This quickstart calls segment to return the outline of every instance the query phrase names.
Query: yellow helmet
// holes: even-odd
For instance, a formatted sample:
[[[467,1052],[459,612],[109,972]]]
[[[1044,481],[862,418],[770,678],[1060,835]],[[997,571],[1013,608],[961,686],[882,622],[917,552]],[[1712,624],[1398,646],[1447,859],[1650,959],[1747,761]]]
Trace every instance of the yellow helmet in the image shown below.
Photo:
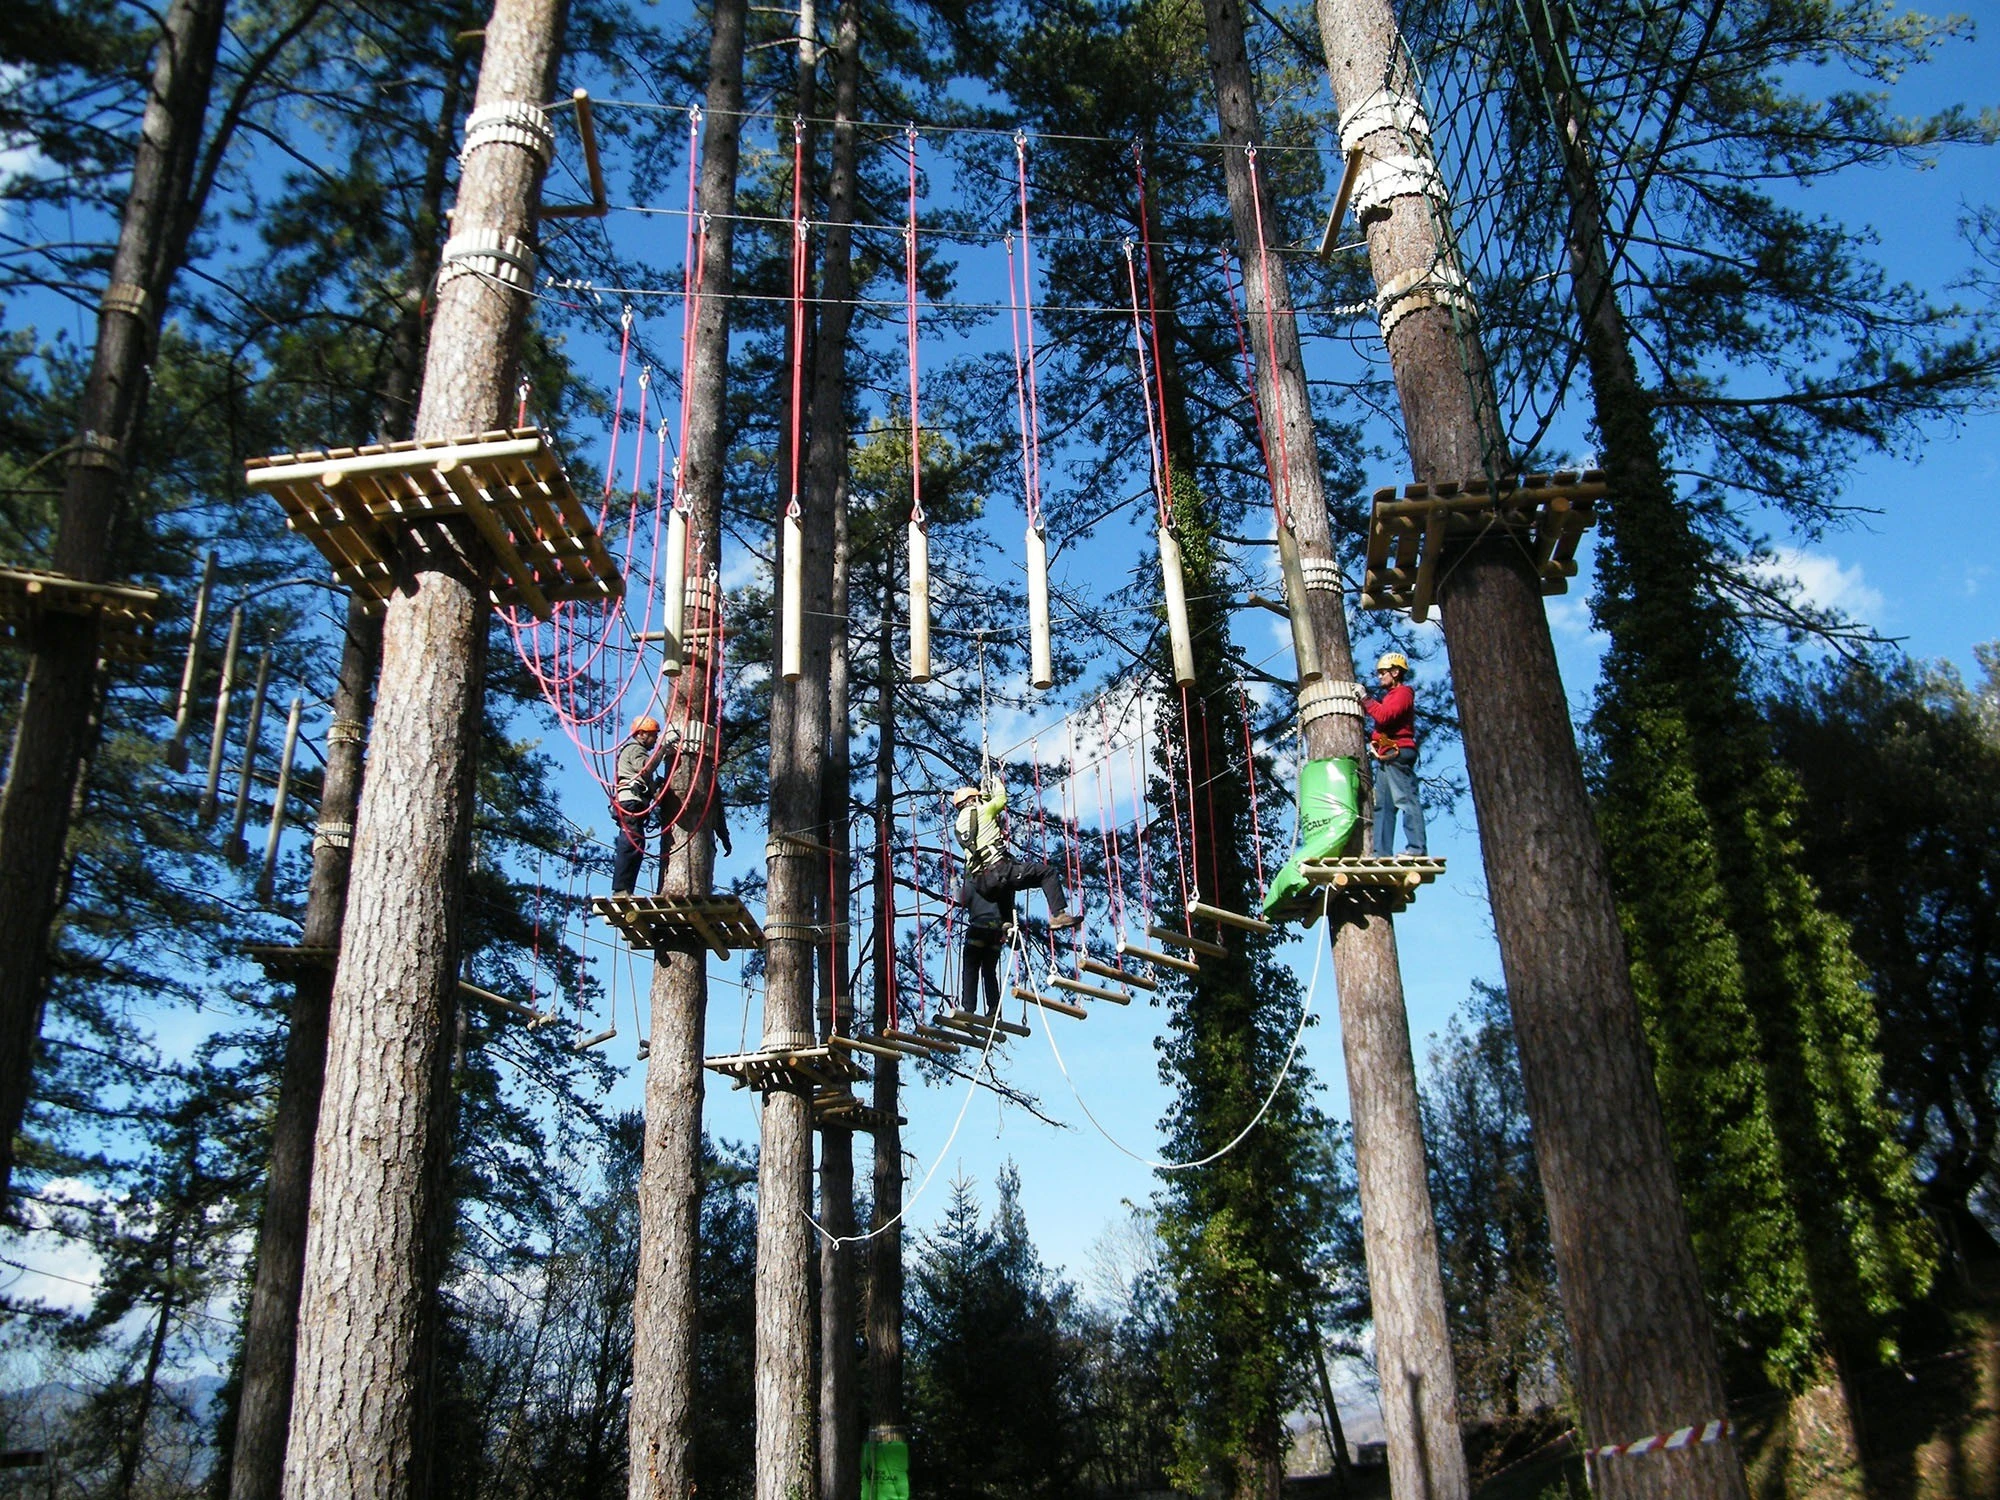
[[[632,722],[631,733],[635,736],[648,733],[655,734],[660,733],[660,726],[657,720],[648,715],[640,715]]]
[[[961,807],[979,797],[979,792],[976,787],[965,785],[955,790],[951,798],[953,807]]]
[[[1376,670],[1399,669],[1407,674],[1409,667],[1408,659],[1401,652],[1389,652],[1382,655],[1376,663]]]

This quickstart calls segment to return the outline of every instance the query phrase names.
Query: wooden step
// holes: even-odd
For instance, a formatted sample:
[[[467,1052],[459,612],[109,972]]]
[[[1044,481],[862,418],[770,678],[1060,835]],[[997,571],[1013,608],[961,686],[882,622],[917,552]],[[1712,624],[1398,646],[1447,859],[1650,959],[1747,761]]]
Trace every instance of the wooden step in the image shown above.
[[[892,1040],[929,1050],[940,1055],[949,1055],[957,1053],[967,1040],[961,1033],[946,1033],[922,1024],[918,1024],[908,1029],[889,1034]]]
[[[1053,987],[1069,992],[1122,1005],[1130,1004],[1131,996],[1124,992],[1103,987],[1090,985],[1063,975],[1053,975],[1049,981]]]
[[[1260,919],[1213,906],[1199,901],[1189,902],[1188,911],[1194,919],[1212,922],[1259,934],[1269,934],[1275,930],[1273,925]]]
[[[1013,989],[1014,997],[1023,1002],[1079,1019],[1087,1018],[1087,1011],[1083,1007],[1075,1005],[1018,986]]]
[[[1157,990],[1157,981],[1150,977],[1116,965],[1107,964],[1086,956],[1079,964],[1080,971],[1118,982],[1137,989],[1152,991]]]
[[[1153,924],[1144,929],[1146,936],[1156,941],[1183,948],[1204,956],[1219,958],[1227,957],[1229,951],[1225,946],[1176,930]]]
[[[959,1027],[979,1036],[982,1040],[989,1028],[1014,1036],[1026,1037],[1032,1034],[1027,1026],[1007,1021],[997,1016],[991,1017],[955,1009],[947,1015],[939,1018],[941,1024]]]
[[[883,1042],[875,1038],[837,1035],[829,1038],[830,1044],[843,1050],[860,1052],[875,1056],[894,1058],[926,1055],[922,1049],[899,1046]]]
[[[1117,946],[1117,952],[1121,958],[1190,975],[1198,974],[1200,970],[1198,962],[1175,955],[1128,944],[1121,939]]]

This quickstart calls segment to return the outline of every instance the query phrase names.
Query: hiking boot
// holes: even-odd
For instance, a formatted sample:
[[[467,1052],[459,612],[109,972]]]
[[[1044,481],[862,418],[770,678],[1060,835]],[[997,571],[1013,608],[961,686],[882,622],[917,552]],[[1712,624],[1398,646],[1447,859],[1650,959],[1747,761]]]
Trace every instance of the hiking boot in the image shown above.
[[[1052,917],[1050,923],[1051,931],[1062,931],[1079,925],[1082,919],[1078,914],[1066,911]]]

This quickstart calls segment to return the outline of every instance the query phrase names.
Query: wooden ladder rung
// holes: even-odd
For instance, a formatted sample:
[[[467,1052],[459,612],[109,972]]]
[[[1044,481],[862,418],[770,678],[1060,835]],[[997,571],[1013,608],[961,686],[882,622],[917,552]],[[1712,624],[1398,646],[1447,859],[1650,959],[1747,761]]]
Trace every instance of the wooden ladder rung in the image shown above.
[[[1184,948],[1204,956],[1219,958],[1227,957],[1229,951],[1225,946],[1176,930],[1154,924],[1146,927],[1145,935],[1153,940]]]
[[[967,1044],[968,1036],[966,1032],[927,1025],[920,1025],[912,1028],[921,1041],[940,1050],[955,1052]]]
[[[911,1050],[880,1042],[876,1039],[836,1035],[829,1038],[830,1044],[842,1050],[860,1052],[875,1056],[888,1057],[899,1057],[916,1054]]]
[[[1175,955],[1127,944],[1121,940],[1116,948],[1120,958],[1192,975],[1201,972],[1198,962]]]
[[[1016,986],[1013,991],[1015,999],[1079,1019],[1087,1018],[1087,1012],[1085,1008]]]
[[[1007,1021],[996,1015],[990,1017],[960,1010],[955,1010],[940,1019],[941,1023],[948,1026],[957,1026],[983,1038],[985,1031],[990,1028],[1013,1036],[1026,1037],[1032,1034],[1027,1026]]]
[[[1259,934],[1269,934],[1274,930],[1272,925],[1257,918],[1216,907],[1200,901],[1189,902],[1188,912],[1194,919],[1208,921]]]
[[[1129,1005],[1131,997],[1125,992],[1088,984],[1062,975],[1055,975],[1050,977],[1050,983],[1055,988],[1122,1005]]]
[[[1083,972],[1092,974],[1139,989],[1150,991],[1157,990],[1157,981],[1150,977],[1122,967],[1103,963],[1087,956],[1079,962],[1079,969]]]

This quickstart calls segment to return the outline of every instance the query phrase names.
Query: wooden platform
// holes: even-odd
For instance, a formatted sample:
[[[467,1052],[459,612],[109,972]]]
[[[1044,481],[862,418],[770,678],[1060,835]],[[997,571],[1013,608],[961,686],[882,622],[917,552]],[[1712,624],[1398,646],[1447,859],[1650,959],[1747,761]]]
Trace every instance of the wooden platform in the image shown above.
[[[845,1089],[848,1084],[869,1077],[869,1071],[837,1049],[826,1044],[804,1047],[788,1047],[707,1058],[703,1067],[732,1078],[735,1088],[749,1088],[759,1092],[778,1090],[806,1093],[820,1089]]]
[[[1383,488],[1374,497],[1361,599],[1363,609],[1408,609],[1415,621],[1424,621],[1433,605],[1441,568],[1468,545],[1495,538],[1510,538],[1533,559],[1545,596],[1564,592],[1577,570],[1575,554],[1580,537],[1596,523],[1595,504],[1607,494],[1601,470],[1506,477],[1495,484],[1481,478],[1462,483],[1412,484],[1401,491]]]
[[[1396,914],[1407,908],[1418,889],[1446,871],[1444,858],[1426,857],[1331,858],[1301,862],[1300,872],[1317,887],[1330,889],[1330,903],[1320,889],[1299,896],[1270,913],[1276,919],[1313,921],[1325,907],[1335,925],[1348,921]]]
[[[706,947],[722,958],[734,951],[758,948],[764,944],[764,932],[740,899],[730,894],[687,897],[652,895],[624,895],[593,898],[592,908],[621,932],[635,949],[646,951],[697,951]]]
[[[814,1128],[872,1132],[906,1124],[907,1120],[900,1116],[891,1117],[887,1112],[862,1103],[848,1088],[816,1088],[812,1097]]]
[[[397,587],[400,532],[416,524],[469,521],[490,550],[498,575],[491,594],[495,604],[519,604],[546,621],[554,603],[569,600],[612,600],[623,596],[624,583],[585,505],[576,497],[549,437],[539,429],[523,428],[461,437],[286,454],[248,461],[245,479],[250,488],[272,492],[287,514],[288,524],[318,546],[340,581],[365,598],[383,601]]]
[[[46,570],[0,568],[0,637],[20,638],[42,617],[52,614],[98,618],[99,652],[104,659],[120,662],[142,661],[149,653],[159,591],[125,584],[88,583]]]

